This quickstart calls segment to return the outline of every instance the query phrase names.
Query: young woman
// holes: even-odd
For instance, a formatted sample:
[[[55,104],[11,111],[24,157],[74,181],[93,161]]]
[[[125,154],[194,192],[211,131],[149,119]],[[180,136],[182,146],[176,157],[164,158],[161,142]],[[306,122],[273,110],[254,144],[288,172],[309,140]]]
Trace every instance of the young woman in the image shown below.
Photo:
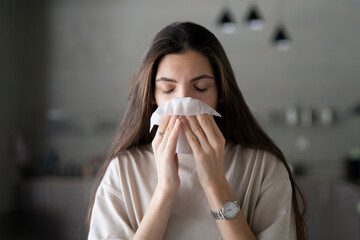
[[[108,158],[100,172],[89,211],[89,239],[278,239],[305,239],[303,214],[298,203],[297,194],[303,198],[281,151],[263,131],[251,113],[238,87],[230,64],[223,48],[215,36],[205,28],[193,23],[172,23],[157,34],[145,56],[137,76],[132,85],[127,112],[117,132]],[[201,100],[221,114],[221,118],[215,118],[205,114],[180,118],[176,116],[164,116],[158,128],[149,133],[150,117],[157,107],[175,97],[180,98],[189,97]],[[180,129],[182,129],[194,154],[175,154],[176,142]]]

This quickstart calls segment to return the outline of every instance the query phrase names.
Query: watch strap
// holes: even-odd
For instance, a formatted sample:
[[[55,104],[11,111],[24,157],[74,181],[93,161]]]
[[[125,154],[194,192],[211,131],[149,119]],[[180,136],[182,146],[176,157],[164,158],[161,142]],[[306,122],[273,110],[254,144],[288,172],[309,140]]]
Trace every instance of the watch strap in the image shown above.
[[[220,208],[220,209],[216,211],[212,211],[211,209],[211,213],[212,215],[216,220],[218,220],[222,219],[221,220],[225,219],[224,213],[222,212],[224,212],[223,208]]]
[[[224,214],[224,207],[220,208],[220,209],[216,211],[212,211],[211,209],[211,212],[212,216],[217,220],[222,220],[227,219]],[[234,200],[232,201],[229,202],[233,202],[238,206],[240,206],[240,205],[237,200]],[[224,201],[223,204],[224,206],[226,202],[228,202],[230,201]]]

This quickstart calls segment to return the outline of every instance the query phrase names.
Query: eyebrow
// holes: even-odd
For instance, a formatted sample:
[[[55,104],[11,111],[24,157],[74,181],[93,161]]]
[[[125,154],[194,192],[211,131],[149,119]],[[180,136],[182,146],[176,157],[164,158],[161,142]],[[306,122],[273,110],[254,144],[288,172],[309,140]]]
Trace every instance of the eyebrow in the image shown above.
[[[201,75],[191,79],[190,82],[192,82],[202,79],[215,79],[214,77],[206,74],[203,74]],[[178,82],[174,79],[169,78],[165,77],[160,77],[155,80],[156,82],[163,81],[172,82],[176,83]]]

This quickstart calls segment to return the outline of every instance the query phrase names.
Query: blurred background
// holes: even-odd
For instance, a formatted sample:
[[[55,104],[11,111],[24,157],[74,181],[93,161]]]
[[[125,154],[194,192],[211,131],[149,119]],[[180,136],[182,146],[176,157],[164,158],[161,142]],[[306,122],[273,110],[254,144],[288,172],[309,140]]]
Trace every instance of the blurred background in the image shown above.
[[[360,21],[360,0],[354,0],[238,0],[200,0],[196,1],[154,0],[86,0],[0,0],[0,7],[0,239],[85,239],[87,235],[85,221],[89,198],[95,175],[106,154],[113,135],[126,107],[130,81],[136,73],[144,53],[156,32],[174,21],[192,21],[203,25],[215,34],[223,45],[233,66],[239,86],[255,116],[282,150],[297,176],[307,198],[308,210],[306,217],[310,239],[360,239]]]

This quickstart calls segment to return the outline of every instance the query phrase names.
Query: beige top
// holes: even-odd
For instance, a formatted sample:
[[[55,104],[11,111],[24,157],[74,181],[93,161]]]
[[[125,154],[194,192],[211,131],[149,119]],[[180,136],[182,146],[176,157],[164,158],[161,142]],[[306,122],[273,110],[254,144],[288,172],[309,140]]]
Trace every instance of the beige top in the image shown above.
[[[296,239],[295,222],[291,204],[292,192],[289,177],[285,167],[277,158],[267,152],[261,150],[245,149],[238,145],[228,143],[225,150],[224,164],[226,176],[246,218],[250,227],[258,239],[270,239],[283,240]],[[149,204],[157,183],[157,174],[154,156],[151,144],[123,152],[120,156],[111,162],[97,191],[92,214],[88,239],[132,239]],[[179,155],[179,174],[181,182],[172,212],[167,225],[164,239],[222,239],[216,223],[210,212],[209,204],[202,188],[198,181],[193,155]]]

